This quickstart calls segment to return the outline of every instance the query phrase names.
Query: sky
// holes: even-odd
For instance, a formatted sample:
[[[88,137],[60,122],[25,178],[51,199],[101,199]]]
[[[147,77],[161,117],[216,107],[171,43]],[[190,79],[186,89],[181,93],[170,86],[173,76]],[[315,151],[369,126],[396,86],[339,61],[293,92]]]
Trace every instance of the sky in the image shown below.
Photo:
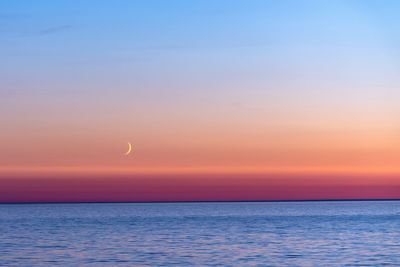
[[[63,0],[49,1],[0,0],[0,202],[165,201],[259,200],[400,198],[400,17],[400,3],[394,0],[276,1],[201,0],[71,1]],[[133,152],[127,156],[128,142],[133,144]]]

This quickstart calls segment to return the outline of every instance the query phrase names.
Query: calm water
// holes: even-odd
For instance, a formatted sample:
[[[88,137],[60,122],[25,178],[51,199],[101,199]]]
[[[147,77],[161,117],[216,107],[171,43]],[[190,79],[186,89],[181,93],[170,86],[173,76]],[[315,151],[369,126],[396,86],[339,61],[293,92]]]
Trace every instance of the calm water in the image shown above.
[[[104,266],[202,266],[206,265],[221,266],[400,266],[400,201],[371,202],[303,202],[269,203],[201,203],[147,204],[49,204],[27,205],[0,205],[0,266],[75,266],[79,265]]]

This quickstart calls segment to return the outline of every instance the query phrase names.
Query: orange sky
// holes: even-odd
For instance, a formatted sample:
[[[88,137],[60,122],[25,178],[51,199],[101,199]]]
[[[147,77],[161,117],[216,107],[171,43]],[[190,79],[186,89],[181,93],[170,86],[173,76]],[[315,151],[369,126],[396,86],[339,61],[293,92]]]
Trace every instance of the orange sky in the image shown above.
[[[318,115],[308,116],[293,113],[284,120],[277,122],[259,117],[240,118],[210,117],[177,123],[174,118],[148,128],[142,121],[133,119],[126,124],[110,119],[105,127],[96,121],[86,124],[77,116],[75,122],[64,120],[59,126],[56,120],[47,128],[42,124],[13,125],[14,129],[25,127],[25,131],[6,130],[3,134],[0,174],[0,202],[107,201],[188,201],[211,200],[259,200],[393,198],[400,198],[400,169],[398,163],[400,152],[397,126],[391,117],[382,119],[380,123],[363,115],[333,117],[322,122]],[[128,141],[133,142],[133,152],[125,157]]]

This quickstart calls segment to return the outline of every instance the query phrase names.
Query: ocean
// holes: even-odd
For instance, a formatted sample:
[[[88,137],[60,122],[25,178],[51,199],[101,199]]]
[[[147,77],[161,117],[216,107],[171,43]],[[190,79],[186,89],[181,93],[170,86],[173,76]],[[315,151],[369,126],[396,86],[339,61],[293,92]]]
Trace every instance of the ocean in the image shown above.
[[[385,266],[400,266],[400,201],[316,201],[314,202],[248,202],[206,203],[146,203],[40,204],[8,204],[0,205],[0,266]]]

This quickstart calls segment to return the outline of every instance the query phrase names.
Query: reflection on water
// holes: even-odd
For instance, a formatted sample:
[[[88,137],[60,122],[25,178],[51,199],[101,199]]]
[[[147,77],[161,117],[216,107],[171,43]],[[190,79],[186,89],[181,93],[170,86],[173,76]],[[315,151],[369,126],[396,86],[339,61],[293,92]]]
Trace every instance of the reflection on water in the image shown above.
[[[379,265],[400,266],[400,202],[393,201],[367,202],[314,202],[248,203],[187,203],[153,204],[68,204],[0,205],[0,266],[74,266],[78,265],[107,266],[182,266],[199,265],[228,266],[337,266],[348,265],[375,266]]]

